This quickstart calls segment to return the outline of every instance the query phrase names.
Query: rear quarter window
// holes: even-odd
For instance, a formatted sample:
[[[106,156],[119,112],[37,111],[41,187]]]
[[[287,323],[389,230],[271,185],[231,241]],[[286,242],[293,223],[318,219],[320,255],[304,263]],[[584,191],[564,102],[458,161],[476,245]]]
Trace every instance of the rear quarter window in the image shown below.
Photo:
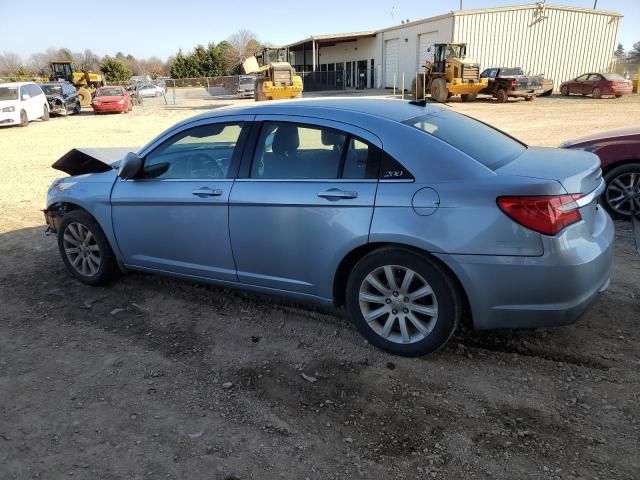
[[[496,170],[516,158],[526,150],[526,145],[504,133],[490,126],[469,117],[451,111],[443,110],[406,120],[402,123],[416,128],[427,134],[439,139],[468,155],[491,170]]]

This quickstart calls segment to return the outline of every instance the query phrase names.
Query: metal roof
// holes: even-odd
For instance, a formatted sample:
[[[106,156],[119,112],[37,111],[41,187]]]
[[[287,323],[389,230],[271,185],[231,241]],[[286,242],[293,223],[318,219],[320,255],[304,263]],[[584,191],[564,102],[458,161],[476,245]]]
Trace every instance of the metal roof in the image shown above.
[[[521,5],[457,11],[451,11],[447,13],[431,17],[424,18],[417,20],[376,30],[372,30],[360,32],[344,33],[321,35],[313,35],[305,39],[285,45],[285,47],[292,47],[313,41],[325,42],[330,41],[336,41],[334,42],[353,40],[376,35],[376,34],[439,20],[456,16],[485,14],[539,8],[603,15],[614,17],[624,17],[620,13],[609,11],[550,4],[534,3]]]

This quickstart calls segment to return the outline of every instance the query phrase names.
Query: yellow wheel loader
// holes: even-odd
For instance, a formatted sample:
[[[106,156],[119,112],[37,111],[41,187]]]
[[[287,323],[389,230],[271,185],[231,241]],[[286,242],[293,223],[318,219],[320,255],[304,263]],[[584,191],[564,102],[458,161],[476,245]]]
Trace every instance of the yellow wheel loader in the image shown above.
[[[478,63],[466,58],[466,43],[445,43],[437,44],[427,50],[434,50],[433,61],[426,61],[424,73],[418,73],[412,83],[412,92],[416,100],[422,100],[428,92],[432,99],[442,103],[447,102],[450,97],[460,95],[462,101],[474,101],[480,91],[488,86],[488,78],[479,79],[480,68]]]
[[[79,99],[82,106],[90,106],[93,94],[97,88],[104,85],[103,75],[86,71],[73,71],[71,62],[65,61],[53,61],[51,65],[52,74],[49,80],[54,81],[66,81],[72,84],[76,87]]]
[[[276,49],[264,48],[262,52],[254,56],[247,58],[243,63],[243,70],[248,75],[261,73],[262,75],[257,77],[254,92],[254,97],[255,101],[275,100],[298,98],[302,96],[303,86],[302,78],[295,74],[295,69],[291,66],[288,49]]]

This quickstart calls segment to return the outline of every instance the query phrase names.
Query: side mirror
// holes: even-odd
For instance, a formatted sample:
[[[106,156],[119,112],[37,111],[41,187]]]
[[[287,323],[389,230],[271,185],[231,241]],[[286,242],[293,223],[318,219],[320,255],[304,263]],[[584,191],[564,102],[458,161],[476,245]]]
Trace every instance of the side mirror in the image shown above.
[[[130,151],[125,157],[122,161],[120,165],[118,173],[119,177],[125,180],[132,179],[139,175],[143,167],[143,160],[136,154]]]
[[[30,95],[26,94],[23,94],[22,96],[22,100],[25,101],[30,99]]]

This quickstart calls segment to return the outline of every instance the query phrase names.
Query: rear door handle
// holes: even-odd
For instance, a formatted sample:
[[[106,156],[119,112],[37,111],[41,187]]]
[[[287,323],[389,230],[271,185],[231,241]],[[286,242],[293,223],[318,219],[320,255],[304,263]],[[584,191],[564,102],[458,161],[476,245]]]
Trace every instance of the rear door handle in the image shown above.
[[[193,191],[192,194],[193,195],[203,198],[208,197],[213,197],[220,196],[223,194],[222,190],[218,189],[212,189],[207,187],[203,187],[201,188]]]
[[[318,193],[317,196],[321,198],[334,199],[352,199],[357,198],[357,192],[353,191],[345,191],[337,189],[328,189],[330,190],[323,191]]]

